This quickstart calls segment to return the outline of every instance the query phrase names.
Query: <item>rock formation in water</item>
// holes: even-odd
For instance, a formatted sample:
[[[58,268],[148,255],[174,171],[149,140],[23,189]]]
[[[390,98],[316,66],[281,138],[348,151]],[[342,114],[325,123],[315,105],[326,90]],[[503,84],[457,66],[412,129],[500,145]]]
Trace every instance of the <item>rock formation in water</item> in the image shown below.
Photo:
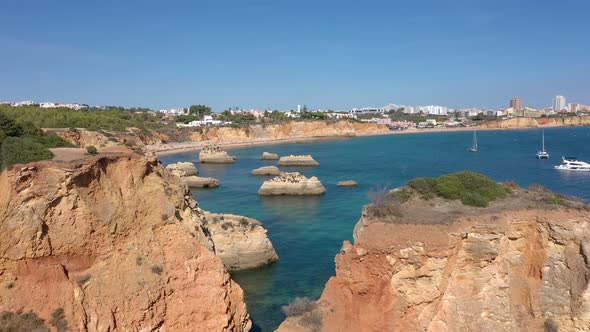
[[[210,233],[215,246],[216,255],[221,258],[228,269],[232,271],[251,269],[272,263],[277,261],[278,257],[272,244],[266,234],[267,232],[259,221],[252,218],[229,214],[218,214],[205,212],[205,216],[207,223],[207,228]]]
[[[199,158],[198,162],[203,163],[221,164],[228,163],[234,163],[237,157],[233,156],[229,156],[227,152],[216,146],[207,146],[201,150],[199,154]]]
[[[265,181],[259,189],[259,195],[321,195],[326,192],[325,188],[317,177],[306,178],[306,177],[297,172],[289,173],[282,171],[280,175]]]
[[[251,325],[243,299],[243,292],[226,271],[221,260],[213,252],[214,245],[205,225],[205,217],[179,178],[170,174],[154,159],[132,155],[118,158],[102,157],[88,159],[83,164],[41,162],[7,170],[0,174],[0,312],[32,311],[48,323],[57,319],[72,331],[247,331]]]
[[[347,187],[356,186],[359,184],[356,181],[352,180],[346,180],[344,181],[339,181],[337,184],[337,186]]]
[[[314,312],[319,317],[313,326],[310,322],[311,313],[287,318],[278,331],[310,331],[320,326],[323,331],[588,331],[590,326],[590,207],[538,188],[527,190],[515,187],[506,197],[490,202],[487,207],[475,207],[427,193],[417,184],[418,190],[408,187],[397,191],[364,208],[362,217],[354,230],[354,246],[346,240],[336,259],[336,275],[329,280]],[[435,192],[454,197],[454,184],[440,183]],[[469,194],[460,198],[469,204],[484,205],[478,196]]]
[[[274,153],[264,152],[261,158],[263,160],[277,160],[279,159],[279,155]]]
[[[278,164],[281,166],[317,166],[320,164],[310,155],[288,155],[290,156],[285,156],[280,158]]]
[[[170,164],[165,168],[173,174],[179,177],[188,187],[193,188],[215,188],[219,186],[219,180],[209,177],[197,177],[198,171],[194,164],[190,162],[178,162],[176,163]]]
[[[273,175],[280,175],[281,172],[279,168],[275,166],[265,166],[252,170],[251,174],[256,176]]]
[[[194,176],[198,175],[198,171],[194,164],[190,162],[179,162],[171,164],[170,164],[166,166],[166,169],[172,173],[173,174],[179,177]]]

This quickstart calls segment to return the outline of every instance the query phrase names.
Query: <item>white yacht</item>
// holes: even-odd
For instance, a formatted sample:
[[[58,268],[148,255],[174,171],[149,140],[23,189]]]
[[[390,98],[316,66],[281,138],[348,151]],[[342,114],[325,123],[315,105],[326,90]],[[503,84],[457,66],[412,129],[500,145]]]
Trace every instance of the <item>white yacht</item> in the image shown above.
[[[537,156],[538,159],[547,159],[549,158],[549,154],[548,153],[545,149],[544,138],[544,131],[543,129],[542,136],[542,150],[537,152],[536,156]]]
[[[585,162],[577,160],[575,157],[562,157],[562,161],[560,165],[554,166],[555,169],[559,170],[580,171],[586,172],[590,172],[590,163]]]

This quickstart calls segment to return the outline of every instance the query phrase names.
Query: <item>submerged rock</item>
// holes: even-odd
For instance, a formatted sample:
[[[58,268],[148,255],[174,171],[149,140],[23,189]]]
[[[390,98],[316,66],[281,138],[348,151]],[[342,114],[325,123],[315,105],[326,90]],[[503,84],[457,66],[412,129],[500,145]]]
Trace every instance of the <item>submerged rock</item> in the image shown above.
[[[190,176],[194,176],[198,174],[198,171],[194,164],[190,162],[179,162],[171,164],[170,164],[165,168],[168,170],[173,174],[180,177]]]
[[[285,156],[280,158],[278,164],[281,166],[317,166],[320,164],[310,155],[288,155],[290,156]]]
[[[267,231],[259,221],[255,219],[237,215],[229,214],[220,214],[205,212],[205,217],[207,221],[207,228],[210,233],[214,243],[216,255],[222,259],[228,270],[235,271],[255,268],[278,261],[278,257],[274,248],[267,235]]]
[[[306,177],[297,172],[289,173],[282,171],[280,175],[265,181],[259,189],[259,195],[321,195],[327,191],[317,177],[306,178]]]
[[[217,179],[209,177],[208,177],[187,176],[189,177],[183,177],[181,178],[188,187],[193,188],[215,188],[219,186],[219,182]]]
[[[281,172],[279,168],[275,166],[264,166],[266,167],[261,167],[253,170],[250,174],[258,176],[271,175],[279,175]]]
[[[359,184],[355,181],[351,180],[348,180],[344,181],[339,181],[337,184],[337,186],[349,187],[352,186],[356,186]]]
[[[234,163],[237,157],[233,156],[229,156],[227,152],[216,146],[207,146],[201,150],[199,154],[199,158],[198,162],[203,163],[211,163],[215,164],[230,163]]]
[[[279,155],[274,153],[264,152],[261,158],[263,160],[277,160],[279,159]]]

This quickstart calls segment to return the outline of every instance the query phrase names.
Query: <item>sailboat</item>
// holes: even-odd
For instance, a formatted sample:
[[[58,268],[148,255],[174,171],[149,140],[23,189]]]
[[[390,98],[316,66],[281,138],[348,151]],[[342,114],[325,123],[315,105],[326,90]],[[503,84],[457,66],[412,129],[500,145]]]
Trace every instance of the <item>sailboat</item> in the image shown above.
[[[477,140],[476,131],[474,131],[473,144],[469,149],[468,147],[468,151],[472,152],[476,152],[478,151],[478,147]]]
[[[549,157],[549,155],[547,151],[546,153],[544,142],[544,129],[542,132],[542,150],[537,152],[536,155],[538,159],[548,159]]]

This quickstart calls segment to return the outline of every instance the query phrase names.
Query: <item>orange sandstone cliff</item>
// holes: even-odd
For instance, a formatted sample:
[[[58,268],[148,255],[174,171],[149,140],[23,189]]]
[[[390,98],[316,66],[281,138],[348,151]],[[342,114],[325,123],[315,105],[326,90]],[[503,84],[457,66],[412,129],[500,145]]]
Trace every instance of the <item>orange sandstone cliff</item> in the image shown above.
[[[414,195],[408,201],[390,209],[380,217],[370,216],[366,207],[354,233],[354,244],[345,242],[336,259],[336,275],[329,280],[317,305],[318,318],[307,314],[289,318],[280,326],[279,331],[581,331],[590,331],[590,209],[582,204],[557,197],[543,190],[516,189],[508,197],[493,202],[486,208],[467,207],[460,202],[436,198],[425,200]]]
[[[131,155],[118,158],[93,158],[80,165],[43,162],[18,167],[0,174],[0,312],[32,312],[45,320],[46,325],[74,331],[247,331],[252,326],[243,301],[243,292],[226,271],[220,259],[213,254],[213,243],[204,226],[204,215],[178,178],[168,174],[156,159]]]
[[[582,126],[590,126],[590,116],[570,116],[568,117],[536,118],[514,118],[506,120],[494,121],[487,122],[481,125],[482,128],[505,128],[509,129],[526,128],[547,127]]]
[[[198,142],[204,141],[235,142],[242,142],[247,143],[264,140],[272,140],[294,138],[333,137],[355,136],[372,135],[382,133],[384,134],[389,132],[388,128],[384,125],[347,121],[328,122],[324,121],[288,121],[279,124],[261,125],[255,125],[245,128],[217,127],[206,127],[200,132],[193,133],[191,137],[191,141]]]

